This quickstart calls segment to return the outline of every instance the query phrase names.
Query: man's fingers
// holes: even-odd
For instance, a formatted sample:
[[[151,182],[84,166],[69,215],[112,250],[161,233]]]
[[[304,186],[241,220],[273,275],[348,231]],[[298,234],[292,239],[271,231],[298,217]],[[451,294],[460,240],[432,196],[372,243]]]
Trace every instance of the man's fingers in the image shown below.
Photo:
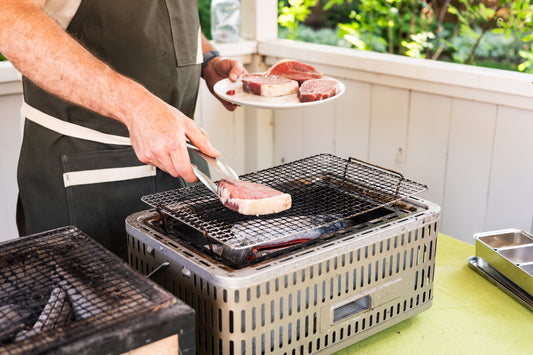
[[[195,127],[191,129],[187,132],[187,136],[193,145],[197,147],[201,151],[209,156],[216,157],[220,155],[220,152],[213,147],[205,131],[201,130],[195,126]]]
[[[185,180],[190,183],[197,181],[197,179],[191,166],[189,154],[185,144],[180,144],[178,149],[171,153],[172,163],[177,172],[177,175],[182,177]]]
[[[234,82],[238,80],[238,78],[242,75],[247,74],[247,72],[243,65],[240,61],[233,61],[231,70],[228,76],[230,80]]]

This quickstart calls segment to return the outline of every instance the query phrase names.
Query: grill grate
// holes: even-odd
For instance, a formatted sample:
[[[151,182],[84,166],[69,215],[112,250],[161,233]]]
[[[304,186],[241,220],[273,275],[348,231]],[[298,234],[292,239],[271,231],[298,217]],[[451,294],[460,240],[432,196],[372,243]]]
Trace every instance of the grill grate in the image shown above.
[[[264,184],[290,194],[292,198],[292,209],[273,215],[263,216],[245,216],[224,207],[215,195],[202,185],[195,186],[144,196],[143,201],[203,233],[205,237],[211,238],[234,249],[248,248],[282,239],[297,238],[306,232],[328,226],[393,203],[399,200],[416,194],[427,189],[427,186],[405,179],[401,174],[351,158],[347,160],[328,154],[322,154],[242,176],[242,180],[246,180]]]
[[[119,329],[128,328],[128,324],[137,323],[160,309],[167,309],[178,301],[173,296],[157,287],[152,282],[141,277],[114,256],[74,227],[66,227],[30,236],[3,243],[0,254],[0,354],[24,354],[45,353],[88,337],[94,337],[99,334],[108,334]]]

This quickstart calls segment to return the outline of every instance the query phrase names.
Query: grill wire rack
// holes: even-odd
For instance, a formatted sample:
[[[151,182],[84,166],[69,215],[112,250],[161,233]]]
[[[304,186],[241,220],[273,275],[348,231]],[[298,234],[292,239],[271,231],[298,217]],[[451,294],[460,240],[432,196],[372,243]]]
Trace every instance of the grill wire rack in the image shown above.
[[[171,312],[177,299],[150,281],[142,277],[105,249],[74,227],[65,227],[58,229],[17,239],[0,244],[0,354],[41,354],[55,351],[63,346],[102,334],[99,344],[116,331],[138,327],[139,323],[150,323],[160,309]],[[93,346],[91,351],[98,351],[98,346]]]
[[[286,238],[331,225],[387,205],[427,190],[427,186],[405,178],[399,173],[353,158],[343,159],[330,154],[320,154],[303,159],[241,176],[241,179],[270,186],[292,196],[292,207],[288,210],[274,215],[260,216],[246,216],[230,210],[222,205],[217,196],[200,184],[184,188],[143,196],[142,199],[145,203],[201,232],[207,238],[211,238],[233,249],[244,249]]]

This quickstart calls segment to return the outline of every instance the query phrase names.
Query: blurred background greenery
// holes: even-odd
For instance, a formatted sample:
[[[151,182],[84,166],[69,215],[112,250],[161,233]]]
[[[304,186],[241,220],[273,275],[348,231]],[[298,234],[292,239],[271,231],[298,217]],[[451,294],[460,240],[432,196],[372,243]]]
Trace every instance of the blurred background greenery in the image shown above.
[[[446,61],[527,72],[533,72],[533,21],[533,4],[528,0],[328,0],[280,0],[279,5],[279,37],[311,42],[404,55],[412,57]]]

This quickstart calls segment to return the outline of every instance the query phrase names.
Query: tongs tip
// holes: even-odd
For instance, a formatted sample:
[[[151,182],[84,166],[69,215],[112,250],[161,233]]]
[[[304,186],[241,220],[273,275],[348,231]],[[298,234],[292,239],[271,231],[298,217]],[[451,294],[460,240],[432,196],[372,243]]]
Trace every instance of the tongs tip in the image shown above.
[[[203,158],[214,167],[223,174],[234,179],[239,180],[238,174],[230,167],[219,159],[214,157],[209,156],[204,153],[200,151],[200,149],[195,146],[191,143],[187,141],[187,147],[194,150]]]

